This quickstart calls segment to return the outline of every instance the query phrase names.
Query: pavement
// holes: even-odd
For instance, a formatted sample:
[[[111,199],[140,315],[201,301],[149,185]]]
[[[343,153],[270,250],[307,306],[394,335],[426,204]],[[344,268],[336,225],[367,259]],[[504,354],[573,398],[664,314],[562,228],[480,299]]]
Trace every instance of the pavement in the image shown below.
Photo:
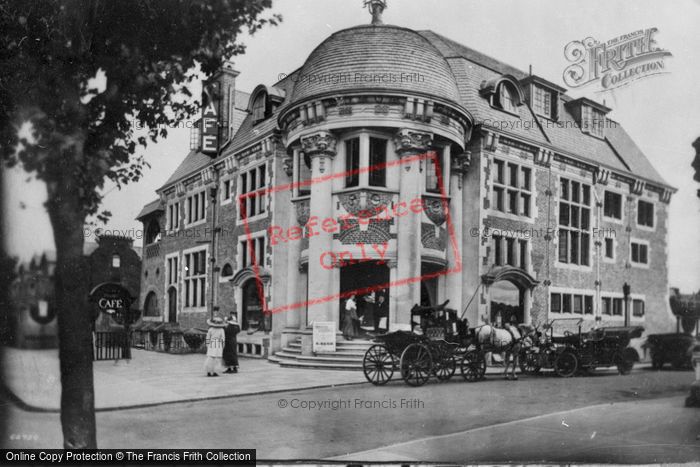
[[[360,384],[367,382],[362,372],[354,371],[284,368],[265,359],[249,358],[239,358],[239,374],[222,374],[213,378],[206,377],[203,354],[170,354],[133,348],[131,360],[99,361],[93,363],[96,410],[114,410],[143,407],[171,403],[203,400],[275,392],[332,387],[337,385]],[[2,360],[2,384],[26,410],[59,411],[61,393],[58,349],[33,350],[4,347],[0,353]],[[487,375],[496,375],[502,373],[503,367],[487,367]]]
[[[96,410],[110,410],[143,407],[170,403],[193,401],[294,390],[330,387],[365,382],[363,373],[355,371],[345,371],[283,368],[264,359],[239,358],[239,374],[221,374],[217,377],[207,377],[204,368],[205,355],[201,354],[170,354],[136,349],[132,349],[132,360],[93,362]],[[58,354],[58,349],[30,350],[5,347],[2,351],[2,383],[19,401],[21,406],[30,410],[59,411],[61,390]]]

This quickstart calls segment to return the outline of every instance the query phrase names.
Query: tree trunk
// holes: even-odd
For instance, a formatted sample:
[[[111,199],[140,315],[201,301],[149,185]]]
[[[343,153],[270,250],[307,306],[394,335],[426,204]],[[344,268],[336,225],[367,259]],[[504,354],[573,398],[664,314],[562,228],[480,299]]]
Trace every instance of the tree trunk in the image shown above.
[[[88,263],[83,254],[84,237],[83,230],[85,216],[74,177],[62,176],[56,182],[47,184],[49,197],[47,206],[54,233],[56,251],[55,296],[58,313],[59,352],[61,379],[61,420],[65,449],[93,449],[97,447],[94,399],[93,369],[92,312],[88,300],[89,288]]]

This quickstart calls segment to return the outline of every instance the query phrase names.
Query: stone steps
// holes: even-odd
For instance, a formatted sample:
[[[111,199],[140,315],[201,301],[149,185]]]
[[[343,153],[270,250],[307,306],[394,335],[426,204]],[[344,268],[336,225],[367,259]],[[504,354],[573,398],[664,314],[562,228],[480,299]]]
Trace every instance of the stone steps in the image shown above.
[[[372,341],[361,339],[349,341],[339,338],[336,344],[336,352],[330,352],[316,353],[312,355],[302,355],[301,337],[295,340],[290,342],[283,348],[267,359],[271,362],[278,364],[283,367],[292,368],[308,368],[362,371],[362,363],[366,350],[374,344]]]

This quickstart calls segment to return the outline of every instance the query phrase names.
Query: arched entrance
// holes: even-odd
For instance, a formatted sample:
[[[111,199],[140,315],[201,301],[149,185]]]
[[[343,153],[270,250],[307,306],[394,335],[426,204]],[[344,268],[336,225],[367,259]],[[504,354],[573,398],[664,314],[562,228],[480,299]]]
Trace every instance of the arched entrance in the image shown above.
[[[524,322],[524,313],[522,295],[521,290],[514,284],[507,280],[501,280],[491,285],[490,290],[490,321],[498,326],[502,326],[503,324],[513,322],[520,323]]]
[[[264,320],[262,303],[260,295],[261,286],[256,279],[249,279],[242,285],[242,297],[241,310],[242,308],[241,324],[243,330],[254,329],[262,329]]]
[[[488,318],[490,322],[499,326],[509,322],[530,323],[531,318],[530,313],[531,295],[532,289],[539,283],[523,269],[510,266],[495,267],[482,277],[482,281],[487,288],[490,312]]]
[[[170,287],[168,290],[168,322],[175,323],[177,322],[177,289],[174,287]]]
[[[156,293],[152,291],[148,293],[144,302],[143,310],[143,316],[152,317],[156,317],[160,315],[158,308],[157,299]]]
[[[257,331],[269,331],[272,326],[272,319],[271,315],[265,313],[266,300],[269,300],[269,286],[271,278],[269,271],[264,268],[257,268],[257,272],[251,268],[244,268],[236,273],[230,280],[235,289],[235,300],[238,311],[238,317],[242,330]]]

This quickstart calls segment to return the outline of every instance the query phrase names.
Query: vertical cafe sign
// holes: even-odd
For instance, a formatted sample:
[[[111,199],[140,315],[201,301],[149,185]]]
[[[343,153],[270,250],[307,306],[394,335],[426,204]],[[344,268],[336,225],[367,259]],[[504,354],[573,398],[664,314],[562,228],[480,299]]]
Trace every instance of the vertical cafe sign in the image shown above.
[[[564,70],[563,79],[567,86],[574,88],[596,83],[602,88],[600,92],[609,90],[629,84],[634,81],[654,75],[667,72],[664,59],[673,55],[670,52],[659,47],[656,42],[655,36],[658,28],[649,28],[621,35],[604,42],[599,41],[591,37],[581,40],[573,41],[567,44],[564,50],[565,57],[571,64]]]
[[[204,84],[202,95],[202,119],[201,123],[202,127],[201,138],[201,152],[211,156],[216,156],[219,148],[219,84],[215,82]]]

